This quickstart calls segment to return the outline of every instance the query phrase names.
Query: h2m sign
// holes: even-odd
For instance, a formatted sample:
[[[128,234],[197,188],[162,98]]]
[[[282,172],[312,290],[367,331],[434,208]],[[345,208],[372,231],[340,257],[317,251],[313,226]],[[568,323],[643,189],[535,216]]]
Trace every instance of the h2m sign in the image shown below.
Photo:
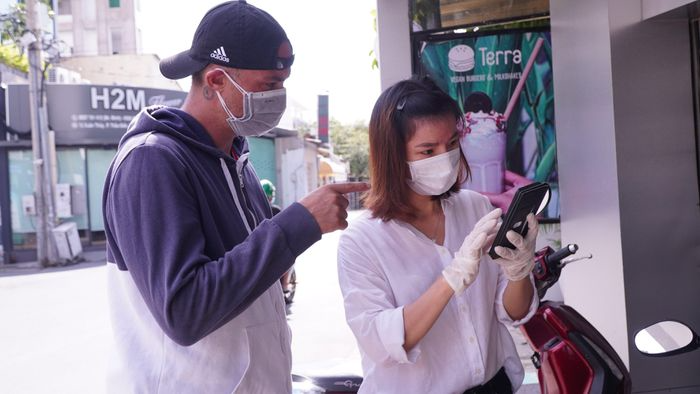
[[[104,87],[91,87],[90,91],[91,103],[91,109],[97,110],[139,111],[146,106],[146,95],[145,91],[140,89],[122,88],[116,87],[112,88]]]

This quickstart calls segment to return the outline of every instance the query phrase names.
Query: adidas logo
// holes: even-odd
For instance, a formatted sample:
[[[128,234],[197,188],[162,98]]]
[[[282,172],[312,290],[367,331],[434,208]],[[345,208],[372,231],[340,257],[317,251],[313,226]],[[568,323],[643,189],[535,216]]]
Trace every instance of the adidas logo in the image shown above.
[[[210,54],[210,57],[224,62],[229,63],[229,59],[226,54],[223,45],[215,50]]]

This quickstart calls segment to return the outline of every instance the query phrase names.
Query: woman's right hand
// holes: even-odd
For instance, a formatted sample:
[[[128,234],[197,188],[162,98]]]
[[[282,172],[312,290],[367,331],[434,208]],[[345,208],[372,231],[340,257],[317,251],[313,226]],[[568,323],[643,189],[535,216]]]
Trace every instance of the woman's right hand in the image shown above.
[[[478,221],[471,232],[465,239],[460,249],[456,252],[453,260],[442,272],[444,278],[457,295],[467,288],[476,278],[478,274],[480,260],[485,250],[493,241],[498,230],[499,224],[499,219],[502,213],[501,208],[496,208]]]

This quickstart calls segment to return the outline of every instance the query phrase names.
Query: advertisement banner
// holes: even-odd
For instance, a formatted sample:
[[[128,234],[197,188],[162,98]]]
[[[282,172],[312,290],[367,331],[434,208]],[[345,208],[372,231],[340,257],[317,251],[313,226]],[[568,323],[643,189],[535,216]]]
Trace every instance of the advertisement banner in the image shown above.
[[[527,32],[520,31],[469,37],[462,37],[439,41],[429,40],[420,42],[419,65],[421,74],[428,76],[457,101],[465,113],[465,126],[461,133],[461,146],[472,172],[472,178],[462,186],[487,195],[494,205],[507,208],[516,188],[535,181],[547,182],[552,190],[551,200],[545,212],[540,216],[544,219],[559,220],[558,182],[551,53],[551,37],[549,31]]]

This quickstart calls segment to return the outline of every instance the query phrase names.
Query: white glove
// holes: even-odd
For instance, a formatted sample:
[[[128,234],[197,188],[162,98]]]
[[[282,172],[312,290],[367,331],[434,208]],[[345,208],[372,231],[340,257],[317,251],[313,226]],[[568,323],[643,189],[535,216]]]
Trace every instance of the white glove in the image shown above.
[[[538,232],[538,223],[533,214],[527,215],[528,231],[524,239],[520,234],[512,230],[506,233],[506,237],[517,249],[511,249],[506,247],[498,246],[494,248],[495,252],[502,258],[493,260],[493,261],[501,266],[507,279],[511,281],[518,281],[528,277],[535,263],[535,249],[536,239]]]
[[[455,294],[459,294],[463,291],[476,279],[479,269],[479,263],[486,247],[492,243],[498,229],[498,223],[502,212],[499,207],[483,217],[475,224],[474,228],[466,238],[452,261],[441,273],[451,288],[454,290]]]

